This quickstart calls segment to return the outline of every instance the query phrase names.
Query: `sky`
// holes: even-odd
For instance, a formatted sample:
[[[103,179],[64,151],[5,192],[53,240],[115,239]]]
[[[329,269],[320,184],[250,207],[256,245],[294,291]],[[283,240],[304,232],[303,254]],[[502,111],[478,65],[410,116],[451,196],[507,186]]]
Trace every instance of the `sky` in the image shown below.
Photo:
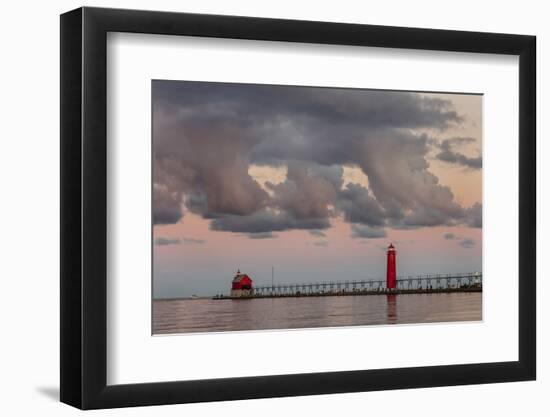
[[[269,285],[273,266],[276,283],[296,283],[385,278],[385,249],[392,241],[397,249],[397,275],[481,271],[482,253],[482,95],[269,85],[153,80],[152,85],[153,201],[153,286],[155,299],[226,294],[236,270],[249,274],[255,285]]]

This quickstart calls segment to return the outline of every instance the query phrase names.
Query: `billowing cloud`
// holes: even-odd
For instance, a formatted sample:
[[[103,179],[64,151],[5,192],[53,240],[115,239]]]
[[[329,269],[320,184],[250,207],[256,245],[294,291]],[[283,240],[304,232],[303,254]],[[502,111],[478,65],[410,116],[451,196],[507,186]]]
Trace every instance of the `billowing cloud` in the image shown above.
[[[184,201],[184,196],[192,196],[189,209],[207,216],[215,216],[219,214],[247,215],[263,208],[268,195],[248,173],[249,162],[247,158],[255,139],[230,123],[226,126],[216,126],[221,130],[215,134],[207,124],[203,124],[193,115],[186,115],[181,107],[159,105],[154,107],[153,130],[154,152],[154,198],[155,210],[154,219],[158,224],[181,218],[182,213],[177,213]]]
[[[462,166],[473,169],[482,169],[482,158],[480,155],[475,157],[469,157],[459,152],[453,150],[453,146],[476,141],[472,138],[466,138],[458,137],[444,140],[439,144],[440,152],[436,155],[436,159],[446,162]]]
[[[458,223],[462,216],[462,210],[457,211],[456,215],[452,215],[436,207],[429,207],[421,206],[416,208],[405,216],[402,221],[395,224],[396,228],[408,229],[422,227],[428,227],[446,225],[454,225]]]
[[[465,215],[466,219],[465,222],[468,226],[478,228],[482,228],[482,206],[480,203],[476,203],[465,210]]]
[[[366,225],[379,226],[383,225],[386,215],[384,211],[378,202],[371,194],[367,188],[358,184],[349,183],[344,189],[340,191],[338,196],[337,207],[343,214],[344,219],[348,222],[353,223],[361,223]]]
[[[352,233],[368,235],[385,233],[385,228],[409,228],[464,224],[478,228],[481,224],[481,205],[465,208],[457,203],[450,188],[439,183],[439,178],[429,170],[428,156],[435,142],[422,131],[443,131],[464,121],[448,100],[433,98],[416,93],[347,89],[307,88],[281,86],[191,82],[153,81],[154,194],[154,224],[176,223],[188,211],[209,219],[211,230],[244,233],[252,237],[275,232],[297,229],[321,231],[330,227],[332,217],[340,216],[353,227]],[[249,173],[250,165],[286,167],[286,178],[281,182],[260,184]],[[343,166],[360,168],[368,179],[368,185],[349,183],[344,186]],[[440,153],[453,152],[458,140],[440,143]],[[459,158],[457,163],[475,165],[476,161]]]
[[[327,218],[330,216],[330,211],[329,206],[333,204],[336,200],[339,188],[341,187],[343,169],[341,166],[329,167],[321,167],[314,165],[310,166],[306,163],[302,163],[295,161],[288,161],[287,180],[279,184],[266,183],[266,185],[273,193],[271,205],[276,208],[286,212],[296,219]]]

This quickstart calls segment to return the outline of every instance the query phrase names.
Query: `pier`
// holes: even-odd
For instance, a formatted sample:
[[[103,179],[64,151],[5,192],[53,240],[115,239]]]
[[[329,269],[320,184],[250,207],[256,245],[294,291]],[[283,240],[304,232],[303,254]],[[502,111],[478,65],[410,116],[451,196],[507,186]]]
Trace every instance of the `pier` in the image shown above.
[[[387,280],[368,280],[327,281],[312,283],[290,284],[281,284],[255,287],[245,294],[234,296],[219,295],[213,299],[239,299],[262,298],[289,297],[368,295],[397,294],[421,294],[467,292],[482,292],[482,272],[476,272],[464,273],[435,274],[401,277],[396,277],[394,288],[387,288]]]
[[[396,276],[396,248],[391,242],[387,250],[387,258],[386,279],[373,279],[337,281],[327,281],[311,283],[274,284],[274,275],[272,267],[272,285],[255,286],[250,276],[238,270],[231,283],[231,290],[229,295],[217,295],[213,299],[246,299],[257,298],[329,296],[398,294],[422,294],[468,292],[482,292],[482,272],[476,272],[436,274],[409,276]]]

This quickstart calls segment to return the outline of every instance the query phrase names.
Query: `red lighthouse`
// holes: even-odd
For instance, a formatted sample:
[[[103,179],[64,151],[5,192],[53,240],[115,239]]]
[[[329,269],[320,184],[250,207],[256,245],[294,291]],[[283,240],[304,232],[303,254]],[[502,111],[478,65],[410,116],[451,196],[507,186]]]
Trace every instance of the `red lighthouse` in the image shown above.
[[[230,296],[235,297],[244,297],[253,295],[253,282],[251,278],[246,274],[241,273],[239,269],[232,281]]]
[[[389,289],[396,289],[396,252],[395,248],[392,243],[388,246],[387,255],[387,280],[386,287]]]

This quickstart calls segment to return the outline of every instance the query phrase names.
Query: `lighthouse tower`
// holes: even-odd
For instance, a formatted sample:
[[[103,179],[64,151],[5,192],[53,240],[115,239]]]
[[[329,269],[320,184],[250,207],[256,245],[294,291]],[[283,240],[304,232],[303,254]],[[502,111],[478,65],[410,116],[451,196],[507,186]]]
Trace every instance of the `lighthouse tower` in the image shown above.
[[[396,289],[396,252],[395,248],[392,243],[388,246],[387,255],[387,280],[386,285],[387,289]]]

